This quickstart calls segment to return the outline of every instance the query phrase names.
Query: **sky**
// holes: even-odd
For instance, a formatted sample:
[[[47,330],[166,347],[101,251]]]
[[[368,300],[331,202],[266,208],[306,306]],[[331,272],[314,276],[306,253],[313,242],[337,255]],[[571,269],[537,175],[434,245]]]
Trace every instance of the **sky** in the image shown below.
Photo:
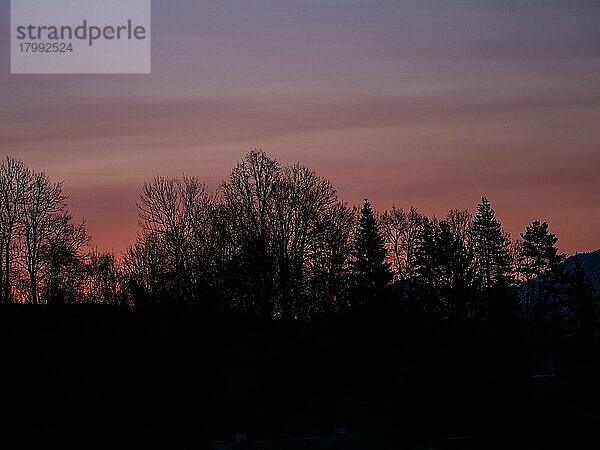
[[[505,229],[516,237],[532,219],[548,220],[563,252],[587,251],[600,248],[600,2],[591,0],[200,0],[152,0],[152,75],[10,75],[9,34],[9,0],[0,0],[0,152],[15,157],[63,182],[74,217],[85,217],[96,246],[102,250],[120,252],[136,239],[136,202],[142,183],[157,174],[169,176],[196,175],[214,189],[250,148],[261,148],[283,163],[302,162],[333,182],[341,199],[354,205],[367,196],[377,209],[415,206],[424,213],[441,217],[451,208],[474,209],[483,194],[491,200]]]

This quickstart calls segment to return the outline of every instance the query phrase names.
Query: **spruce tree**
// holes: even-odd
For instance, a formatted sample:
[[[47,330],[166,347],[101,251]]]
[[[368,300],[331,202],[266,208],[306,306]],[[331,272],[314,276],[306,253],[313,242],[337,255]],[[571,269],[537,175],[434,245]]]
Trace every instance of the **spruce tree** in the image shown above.
[[[420,232],[416,256],[417,281],[423,298],[422,306],[429,312],[436,312],[445,311],[449,316],[465,318],[468,313],[469,290],[473,284],[473,274],[472,253],[462,236],[454,233],[448,221],[444,220],[440,221],[424,218]]]
[[[440,237],[441,231],[437,220],[424,217],[419,231],[417,243],[415,250],[415,261],[414,294],[416,294],[413,299],[422,311],[429,314],[438,314],[441,310],[441,293],[444,283],[442,279],[443,273],[443,265],[447,255],[440,253],[444,250],[441,246]]]
[[[549,232],[548,226],[547,222],[534,221],[526,227],[526,232],[521,234],[522,242],[522,247],[519,259],[519,269],[527,278],[540,277],[551,275],[558,275],[561,270],[565,255],[559,254],[556,245],[558,239],[555,234]]]
[[[362,209],[354,242],[352,254],[353,258],[352,266],[353,284],[360,303],[366,300],[378,298],[391,281],[392,275],[389,265],[386,261],[386,253],[383,237],[369,201],[365,199]]]
[[[526,281],[525,302],[524,306],[526,311],[535,322],[538,327],[547,328],[549,318],[558,323],[558,310],[559,283],[562,273],[562,264],[565,258],[565,254],[559,254],[556,245],[558,238],[548,230],[548,226],[546,222],[535,221],[526,227],[526,232],[521,234],[522,244],[519,256],[519,272],[524,275]],[[555,327],[560,326],[554,322]]]
[[[486,197],[482,197],[481,203],[478,205],[476,214],[473,220],[471,231],[471,239],[476,266],[480,284],[483,289],[487,289],[508,284],[510,273],[510,266],[509,241],[496,217],[495,212],[489,201]]]

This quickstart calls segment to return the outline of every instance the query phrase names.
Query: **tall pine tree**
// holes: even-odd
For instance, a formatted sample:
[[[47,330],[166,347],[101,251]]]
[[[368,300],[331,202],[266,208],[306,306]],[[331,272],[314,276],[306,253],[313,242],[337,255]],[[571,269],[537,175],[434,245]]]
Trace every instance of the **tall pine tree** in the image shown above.
[[[519,259],[519,269],[527,278],[540,277],[551,275],[558,275],[562,268],[562,264],[565,258],[565,254],[559,254],[556,246],[558,239],[555,234],[549,232],[548,226],[547,222],[533,221],[526,229],[525,233],[521,233],[522,243],[522,247]]]
[[[558,239],[555,234],[550,233],[547,222],[533,221],[521,235],[522,241],[521,250],[519,256],[519,272],[524,276],[526,283],[524,302],[524,309],[528,316],[533,319],[538,327],[545,328],[549,325],[548,321],[552,321],[554,328],[558,329],[559,325],[558,302],[560,282],[562,275],[562,264],[565,258],[565,254],[559,254],[556,245]]]
[[[352,252],[353,259],[352,266],[352,275],[354,288],[360,304],[372,299],[379,298],[392,279],[392,273],[386,260],[386,253],[383,237],[369,201],[365,199],[361,212]]]
[[[482,197],[481,203],[478,205],[476,214],[473,220],[471,231],[471,239],[477,271],[481,288],[488,289],[507,284],[510,278],[510,271],[511,265],[510,260],[509,245],[509,241],[496,217],[495,212],[489,201],[486,197]]]

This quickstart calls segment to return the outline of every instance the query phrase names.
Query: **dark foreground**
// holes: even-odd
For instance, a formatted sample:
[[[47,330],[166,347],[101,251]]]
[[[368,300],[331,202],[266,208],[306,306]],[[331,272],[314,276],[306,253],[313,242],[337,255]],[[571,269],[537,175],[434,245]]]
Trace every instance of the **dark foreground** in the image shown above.
[[[8,306],[0,308],[0,342],[2,401],[0,448],[163,449],[225,448],[388,449],[454,448],[459,449],[562,449],[594,448],[600,438],[600,367],[595,346],[554,345],[533,339],[524,332],[504,333],[484,325],[423,322],[418,327],[408,321],[365,313],[311,323],[269,321],[240,316],[218,316],[208,319],[192,310],[122,310],[113,308],[74,306],[57,308]],[[231,444],[237,435],[246,434],[247,444]]]

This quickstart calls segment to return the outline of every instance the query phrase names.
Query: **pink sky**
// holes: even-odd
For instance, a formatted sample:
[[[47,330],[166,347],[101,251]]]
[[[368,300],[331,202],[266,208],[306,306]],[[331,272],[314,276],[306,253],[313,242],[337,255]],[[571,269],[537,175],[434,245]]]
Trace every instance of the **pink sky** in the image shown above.
[[[507,230],[515,236],[533,219],[547,220],[560,239],[561,250],[571,252],[600,248],[598,229],[600,221],[600,38],[597,2],[574,0],[495,2],[476,0],[456,2],[428,1],[318,1],[314,0],[205,2],[154,0],[153,33],[153,74],[148,76],[9,76],[7,36],[0,37],[1,71],[0,147],[3,153],[22,159],[33,168],[46,170],[54,179],[63,179],[75,216],[85,216],[96,243],[101,249],[121,251],[136,238],[136,200],[142,182],[158,173],[166,175],[194,174],[215,187],[250,147],[260,147],[284,163],[300,161],[331,180],[338,189],[340,198],[354,204],[368,196],[377,208],[417,206],[423,213],[444,215],[449,208],[474,208],[482,194],[490,198]],[[7,25],[7,0],[0,3],[0,25]]]

